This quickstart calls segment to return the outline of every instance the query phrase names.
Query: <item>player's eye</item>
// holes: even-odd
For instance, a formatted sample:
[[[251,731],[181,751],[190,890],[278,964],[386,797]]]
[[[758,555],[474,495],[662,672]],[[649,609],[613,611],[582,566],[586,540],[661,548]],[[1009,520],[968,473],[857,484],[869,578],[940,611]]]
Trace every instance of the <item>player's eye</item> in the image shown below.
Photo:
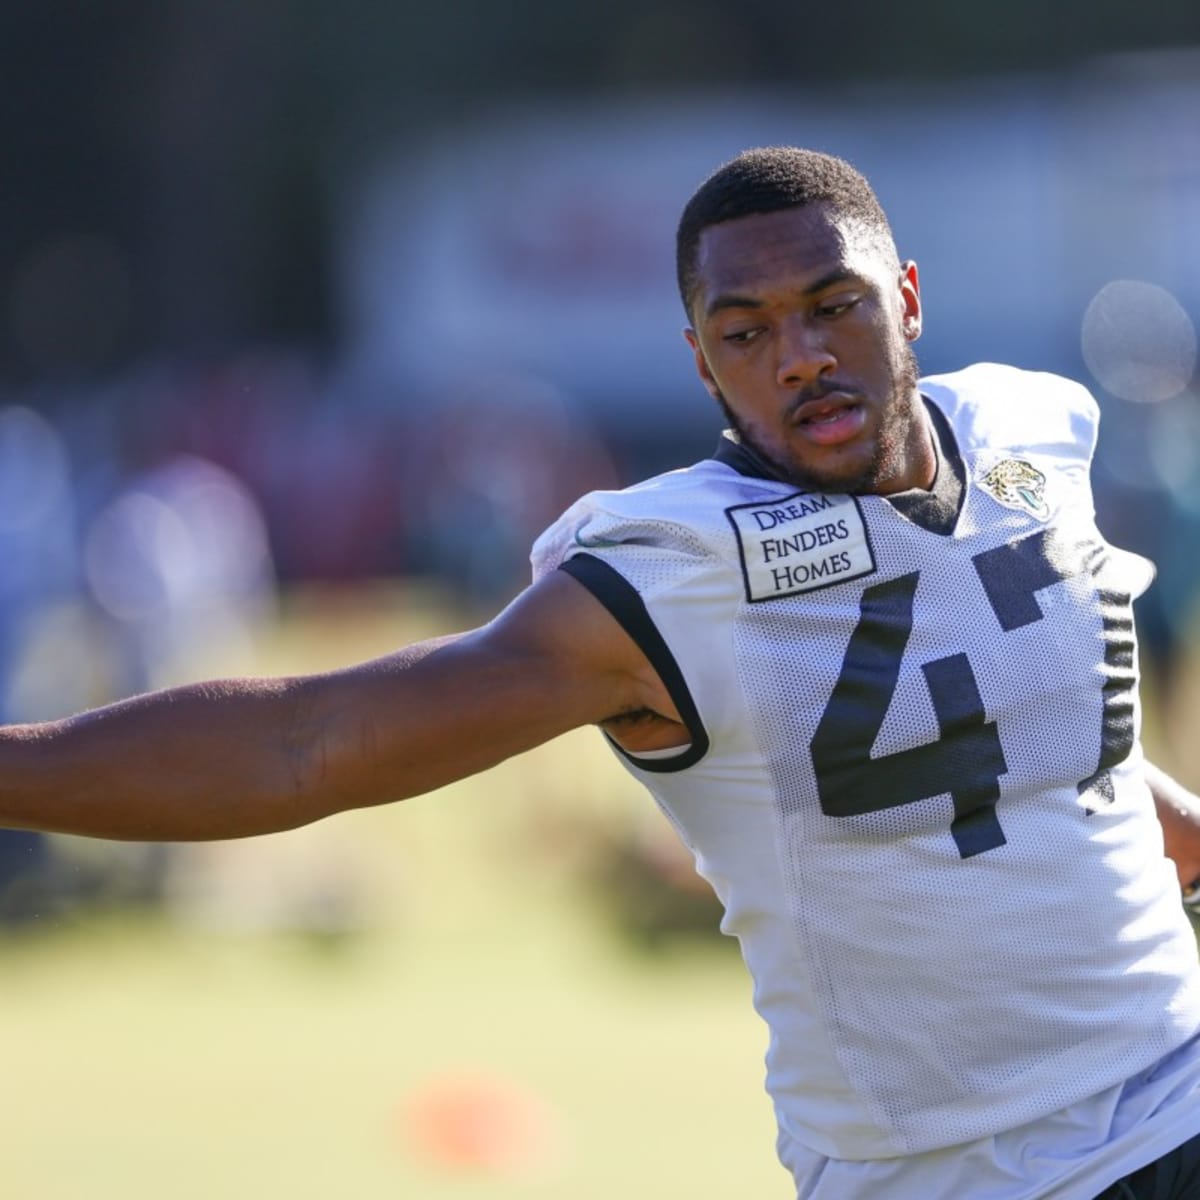
[[[730,331],[723,336],[724,341],[738,345],[744,345],[748,344],[757,338],[763,331],[763,327],[755,327],[750,329]]]
[[[838,297],[818,305],[816,311],[820,317],[837,317],[850,310],[859,303],[860,297],[853,296],[849,297]]]

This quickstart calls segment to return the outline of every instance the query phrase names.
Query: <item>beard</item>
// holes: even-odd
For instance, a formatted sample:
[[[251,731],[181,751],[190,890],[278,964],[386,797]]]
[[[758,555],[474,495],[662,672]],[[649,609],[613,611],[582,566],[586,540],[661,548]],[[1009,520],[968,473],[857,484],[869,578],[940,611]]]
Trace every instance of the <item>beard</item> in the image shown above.
[[[870,461],[862,468],[852,472],[823,471],[810,468],[794,461],[782,461],[767,451],[744,426],[718,390],[716,398],[730,427],[742,443],[765,463],[778,478],[803,490],[837,494],[876,494],[881,480],[895,475],[903,459],[917,415],[913,410],[912,398],[915,394],[920,374],[915,352],[905,341],[899,349],[899,361],[894,365],[891,389],[881,412],[880,429]]]

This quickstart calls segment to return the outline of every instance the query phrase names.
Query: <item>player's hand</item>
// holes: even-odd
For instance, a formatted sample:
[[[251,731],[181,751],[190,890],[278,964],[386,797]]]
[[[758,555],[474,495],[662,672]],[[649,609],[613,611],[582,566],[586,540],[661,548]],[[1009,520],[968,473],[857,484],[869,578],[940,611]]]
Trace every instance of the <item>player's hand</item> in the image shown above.
[[[1147,775],[1162,828],[1166,853],[1174,862],[1185,904],[1200,914],[1200,799],[1157,768],[1147,764]]]

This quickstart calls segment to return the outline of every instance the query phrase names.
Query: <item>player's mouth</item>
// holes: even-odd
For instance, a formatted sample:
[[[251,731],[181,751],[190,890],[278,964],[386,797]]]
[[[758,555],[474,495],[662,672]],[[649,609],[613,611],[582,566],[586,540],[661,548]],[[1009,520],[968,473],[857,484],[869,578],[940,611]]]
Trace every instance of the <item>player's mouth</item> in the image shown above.
[[[796,408],[791,417],[792,424],[806,440],[818,445],[827,446],[840,444],[857,437],[866,422],[866,409],[856,396],[846,392],[829,392],[819,398],[805,401]]]

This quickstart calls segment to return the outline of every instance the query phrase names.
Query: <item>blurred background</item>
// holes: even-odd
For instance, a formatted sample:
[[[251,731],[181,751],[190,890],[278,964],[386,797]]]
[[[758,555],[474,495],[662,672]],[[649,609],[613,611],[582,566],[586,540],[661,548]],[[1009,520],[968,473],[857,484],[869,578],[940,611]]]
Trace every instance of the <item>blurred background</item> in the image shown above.
[[[673,235],[679,209],[712,167],[749,144],[799,143],[850,157],[876,185],[904,254],[919,261],[928,318],[919,356],[927,374],[986,359],[1064,373],[1090,386],[1104,410],[1096,479],[1099,522],[1111,540],[1155,559],[1159,580],[1140,604],[1149,750],[1195,788],[1200,782],[1200,411],[1195,374],[1200,287],[1200,8],[1186,0],[977,6],[933,0],[920,13],[877,0],[807,12],[782,0],[407,5],[270,0],[64,0],[0,8],[0,148],[0,717],[9,722],[51,718],[142,689],[203,676],[328,668],[483,619],[524,586],[529,542],[576,495],[706,456],[720,429],[716,411],[693,377],[674,286]],[[255,843],[198,847],[122,846],[0,832],[0,1142],[11,1192],[35,1199],[155,1195],[553,1196],[785,1196],[759,1069],[765,1044],[734,949],[713,934],[714,906],[657,815],[586,731],[436,797]]]

